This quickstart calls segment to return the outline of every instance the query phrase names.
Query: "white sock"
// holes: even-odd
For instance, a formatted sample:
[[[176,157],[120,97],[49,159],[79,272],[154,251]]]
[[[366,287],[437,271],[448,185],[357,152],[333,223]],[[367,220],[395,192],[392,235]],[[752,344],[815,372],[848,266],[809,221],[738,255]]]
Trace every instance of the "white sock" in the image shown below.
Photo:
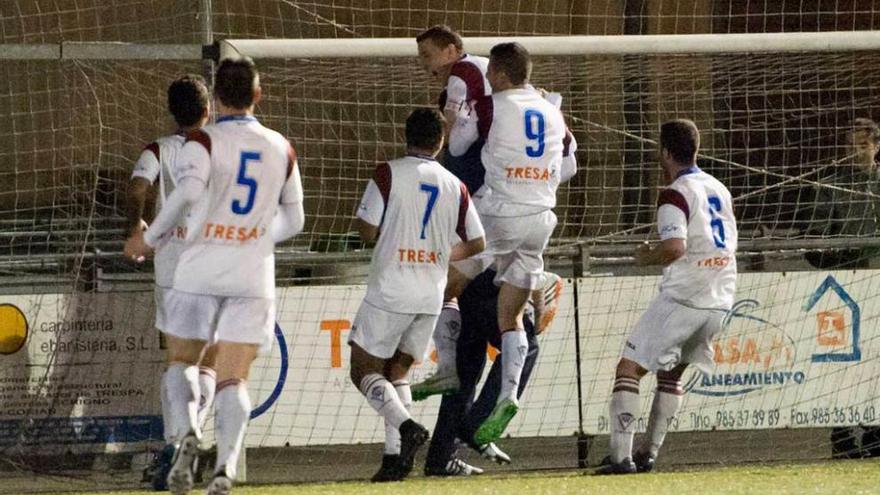
[[[528,348],[528,344],[527,337],[524,330],[520,329],[506,331],[502,335],[502,360],[503,374],[501,390],[498,401],[509,399],[517,404],[517,394]]]
[[[170,398],[168,392],[167,380],[168,374],[167,372],[162,375],[160,382],[160,394],[162,411],[163,427],[163,433],[165,444],[172,444],[173,442],[172,436],[174,427],[171,420],[172,416],[170,409]]]
[[[671,421],[676,414],[681,404],[683,396],[683,389],[680,381],[658,379],[658,386],[653,400],[643,448],[656,458],[663,443]]]
[[[632,457],[632,446],[634,433],[637,422],[637,413],[639,406],[639,381],[633,378],[621,377],[615,380],[610,407],[609,419],[611,426],[610,445],[609,445],[612,462],[617,463]]]
[[[389,455],[399,455],[400,451],[401,441],[399,429],[394,427],[387,421],[385,421],[385,441],[384,454]],[[408,380],[395,380],[392,384],[401,402],[408,412],[411,408],[412,404],[412,396]]]
[[[217,452],[217,469],[224,467],[227,476],[234,480],[239,458],[252,405],[247,389],[246,381],[237,379],[230,379],[218,384],[215,400],[215,413]]]
[[[436,374],[443,376],[456,374],[456,363],[457,353],[456,348],[461,326],[461,316],[458,304],[454,301],[449,301],[444,303],[443,307],[437,321],[433,336],[434,341],[438,357],[438,364]]]
[[[365,376],[362,380],[359,389],[365,396],[370,406],[386,420],[386,424],[398,429],[402,423],[412,418],[395,390],[394,386],[381,375],[377,373],[373,373]]]
[[[207,367],[199,367],[199,386],[200,396],[198,412],[198,424],[200,429],[204,429],[207,418],[212,409],[216,388],[216,371]]]
[[[168,368],[165,375],[168,396],[171,431],[170,438],[173,443],[177,444],[191,431],[195,433],[198,438],[202,437],[197,421],[198,397],[198,366],[179,363],[172,363]]]

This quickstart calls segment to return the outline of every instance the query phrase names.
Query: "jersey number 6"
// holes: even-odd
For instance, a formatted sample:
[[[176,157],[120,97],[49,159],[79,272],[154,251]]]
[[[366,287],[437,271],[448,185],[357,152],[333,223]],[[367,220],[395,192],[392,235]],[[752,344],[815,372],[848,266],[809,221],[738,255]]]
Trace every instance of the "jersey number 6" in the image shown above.
[[[243,215],[248,214],[254,206],[255,198],[258,184],[255,178],[247,176],[247,166],[249,161],[259,162],[261,159],[261,154],[258,152],[252,152],[246,151],[241,153],[240,160],[240,164],[237,177],[237,184],[247,187],[248,189],[246,202],[242,205],[242,202],[238,199],[233,200],[231,206],[232,212],[236,214]]]
[[[721,202],[719,196],[708,196],[709,210],[711,218],[710,224],[712,228],[713,238],[716,247],[722,248],[726,248],[724,228],[722,219],[718,215],[721,211]]]

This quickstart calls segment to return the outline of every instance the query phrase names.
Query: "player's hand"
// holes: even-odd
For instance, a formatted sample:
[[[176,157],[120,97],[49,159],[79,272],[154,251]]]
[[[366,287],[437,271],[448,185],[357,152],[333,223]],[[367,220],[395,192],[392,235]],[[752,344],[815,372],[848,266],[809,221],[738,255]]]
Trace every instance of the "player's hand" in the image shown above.
[[[131,259],[135,262],[140,263],[144,261],[146,257],[152,250],[146,243],[144,239],[143,230],[132,234],[126,241],[124,247],[124,255],[127,259]]]
[[[653,253],[654,249],[652,247],[649,243],[645,242],[637,248],[634,254],[635,260],[638,265],[647,265],[652,264],[653,260]]]
[[[141,232],[141,233],[147,230],[148,226],[149,226],[145,220],[141,219],[140,219],[137,225],[133,226],[131,230],[129,232],[129,237],[130,237],[136,233]]]

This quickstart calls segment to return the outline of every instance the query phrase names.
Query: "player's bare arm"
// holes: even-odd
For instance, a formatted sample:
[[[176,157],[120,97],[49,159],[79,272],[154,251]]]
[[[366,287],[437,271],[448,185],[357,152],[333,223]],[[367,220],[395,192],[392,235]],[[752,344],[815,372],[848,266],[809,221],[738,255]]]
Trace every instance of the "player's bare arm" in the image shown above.
[[[452,248],[450,254],[450,261],[454,262],[463,260],[480,253],[485,249],[485,237],[481,237],[467,241],[455,244]]]
[[[685,254],[686,250],[686,243],[685,239],[677,238],[671,238],[656,244],[643,244],[636,251],[635,256],[637,263],[641,265],[660,265],[665,266],[670,264]]]
[[[357,217],[354,222],[355,223],[355,227],[362,241],[367,242],[371,242],[375,241],[378,237],[379,233],[379,227],[371,224]]]
[[[136,232],[146,229],[147,225],[143,218],[144,209],[147,197],[153,184],[141,177],[135,177],[130,180],[127,192],[126,200],[127,236],[130,236]]]

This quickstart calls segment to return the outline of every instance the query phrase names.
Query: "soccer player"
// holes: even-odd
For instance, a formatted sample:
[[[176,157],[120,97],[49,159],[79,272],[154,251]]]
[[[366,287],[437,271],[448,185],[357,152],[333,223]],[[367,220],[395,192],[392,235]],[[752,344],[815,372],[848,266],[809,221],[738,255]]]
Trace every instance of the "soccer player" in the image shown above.
[[[412,419],[408,411],[411,395],[406,376],[414,360],[423,360],[441,307],[449,262],[463,259],[481,252],[485,246],[483,229],[464,184],[434,160],[443,145],[444,122],[442,115],[435,109],[415,109],[406,120],[407,156],[379,165],[363,196],[355,221],[362,238],[367,241],[378,239],[372,258],[366,295],[355,318],[349,338],[352,382],[386,423],[386,440],[382,466],[372,478],[373,482],[401,480],[409,474],[416,450],[428,440],[428,431]]]
[[[456,456],[456,438],[461,439],[483,457],[500,464],[510,464],[511,458],[493,443],[478,445],[473,441],[474,433],[490,414],[501,391],[503,360],[503,354],[497,354],[478,398],[474,403],[476,387],[482,375],[486,359],[487,342],[497,349],[501,346],[497,329],[497,297],[500,289],[494,283],[495,272],[490,268],[472,281],[459,298],[462,321],[461,334],[458,341],[458,355],[457,370],[462,385],[457,393],[443,396],[436,425],[433,432],[425,464],[425,476],[465,476],[483,473],[482,469],[469,465]],[[547,329],[555,316],[562,288],[560,276],[545,272],[541,289],[536,290],[524,314],[523,321],[528,340],[528,348],[518,392],[520,396],[526,386],[539,354],[537,337]]]
[[[197,75],[185,75],[172,82],[167,91],[167,101],[168,109],[177,124],[177,132],[160,138],[146,146],[135,165],[129,185],[127,199],[129,234],[147,227],[143,217],[146,200],[151,188],[155,188],[157,195],[157,207],[161,208],[175,187],[175,175],[173,169],[176,158],[184,144],[186,133],[200,129],[208,120],[210,95],[204,79]],[[156,310],[155,325],[160,332],[165,330],[166,311],[165,295],[171,289],[175,266],[183,246],[184,233],[183,218],[178,218],[166,242],[157,248],[154,259],[155,277],[154,293]],[[165,446],[156,456],[151,466],[145,470],[145,481],[150,481],[154,490],[163,491],[167,489],[166,480],[176,448],[171,439],[170,415],[168,411],[167,389],[164,379],[161,384]],[[199,424],[202,428],[212,406],[215,386],[215,372],[213,368],[213,348],[210,348],[200,364],[199,375]]]
[[[210,495],[230,493],[251,407],[246,384],[251,364],[261,349],[271,346],[275,319],[274,244],[299,233],[304,223],[302,186],[292,146],[282,135],[259,124],[252,111],[262,94],[255,64],[247,58],[222,61],[217,69],[215,91],[219,117],[216,123],[188,134],[176,164],[177,186],[158,216],[144,235],[134,235],[126,244],[126,256],[141,257],[162,244],[182,211],[188,211],[185,242],[167,300],[166,334],[172,361],[165,376],[172,420],[172,438],[180,443],[167,483],[174,494],[186,494],[193,486],[192,462],[198,450],[201,433],[197,421],[198,363],[208,342],[217,342],[217,383],[215,399],[217,458],[215,473],[207,488]]]
[[[669,184],[658,198],[657,225],[661,243],[653,246],[644,246],[637,251],[636,258],[641,265],[661,264],[665,267],[658,294],[641,317],[627,340],[617,367],[610,406],[609,420],[611,424],[610,463],[597,470],[596,474],[625,474],[651,471],[671,421],[679,409],[683,393],[681,377],[687,366],[692,364],[707,372],[713,364],[713,337],[721,331],[722,321],[734,302],[737,269],[735,256],[738,236],[731,195],[722,183],[696,166],[696,156],[699,146],[699,131],[691,120],[677,119],[663,123],[660,130],[660,162]],[[658,385],[650,412],[645,442],[636,452],[632,452],[633,434],[639,415],[639,382],[648,371],[656,373]]]
[[[531,292],[537,288],[543,272],[543,253],[557,220],[552,210],[556,203],[556,190],[561,180],[563,160],[571,139],[560,110],[529,84],[531,61],[527,50],[517,43],[503,43],[492,47],[487,75],[493,89],[491,115],[485,123],[486,141],[480,154],[485,170],[485,184],[473,197],[486,230],[487,248],[481,255],[455,265],[450,272],[446,293],[451,297],[460,294],[469,281],[494,263],[497,271],[495,282],[500,285],[498,300],[498,319],[504,367],[501,393],[491,415],[474,434],[474,441],[481,445],[491,443],[501,435],[518,410],[517,392],[528,344],[522,321],[522,313]],[[480,130],[468,119],[462,119],[471,139],[477,139]]]
[[[461,180],[467,187],[470,194],[474,193],[484,184],[484,170],[480,156],[484,140],[480,138],[474,139],[462,135],[462,127],[458,117],[471,119],[473,126],[479,126],[478,122],[488,121],[488,114],[491,110],[491,87],[486,77],[489,62],[487,58],[464,53],[462,37],[446,25],[436,25],[416,36],[420,62],[425,70],[445,86],[438,99],[438,104],[446,119],[447,147],[442,160],[443,166]],[[456,299],[446,296],[434,334],[434,340],[438,355],[438,366],[434,375],[413,388],[415,401],[437,393],[449,393],[458,389],[459,383],[455,368],[456,356],[456,346],[461,320]]]

